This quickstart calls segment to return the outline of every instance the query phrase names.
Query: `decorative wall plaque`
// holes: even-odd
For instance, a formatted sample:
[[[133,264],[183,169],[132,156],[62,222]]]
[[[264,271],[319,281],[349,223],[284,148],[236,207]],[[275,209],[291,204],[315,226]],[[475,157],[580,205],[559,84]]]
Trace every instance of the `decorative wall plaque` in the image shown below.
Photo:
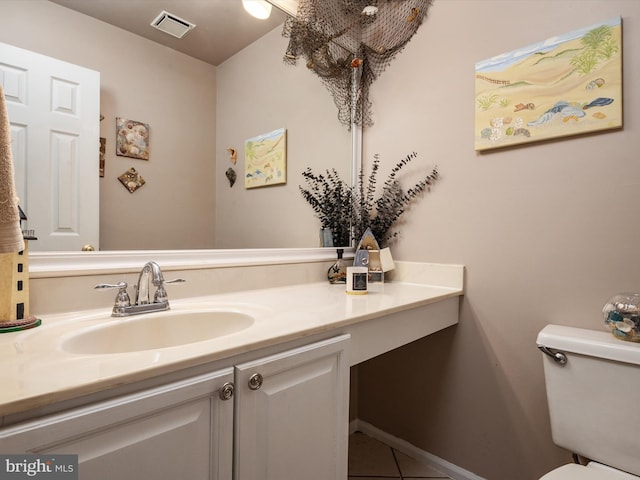
[[[124,119],[118,117],[116,120],[116,155],[123,156],[145,160],[149,160],[149,125],[141,122]]]
[[[118,179],[131,194],[146,183],[143,177],[132,167],[128,170],[119,176]]]

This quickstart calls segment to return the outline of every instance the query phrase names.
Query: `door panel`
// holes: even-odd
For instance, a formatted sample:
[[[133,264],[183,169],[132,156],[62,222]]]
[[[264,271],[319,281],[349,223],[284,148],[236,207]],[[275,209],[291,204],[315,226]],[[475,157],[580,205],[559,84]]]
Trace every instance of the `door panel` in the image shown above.
[[[100,76],[98,72],[6,44],[0,42],[0,82],[3,86],[11,128],[16,187],[21,206],[27,217],[27,228],[33,230],[39,240],[29,243],[32,251],[79,250],[87,243],[99,249],[99,152]]]

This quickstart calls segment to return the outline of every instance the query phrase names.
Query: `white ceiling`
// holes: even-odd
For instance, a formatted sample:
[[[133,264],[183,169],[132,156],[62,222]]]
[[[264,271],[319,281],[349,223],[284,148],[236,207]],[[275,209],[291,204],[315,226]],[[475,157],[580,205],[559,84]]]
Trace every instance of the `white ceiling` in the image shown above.
[[[277,8],[273,8],[269,20],[258,20],[244,11],[241,0],[49,0],[55,3],[95,18],[214,65],[218,65],[248,45],[283,23],[287,16]],[[196,23],[196,28],[180,39],[162,32],[149,25],[163,10],[192,23]]]

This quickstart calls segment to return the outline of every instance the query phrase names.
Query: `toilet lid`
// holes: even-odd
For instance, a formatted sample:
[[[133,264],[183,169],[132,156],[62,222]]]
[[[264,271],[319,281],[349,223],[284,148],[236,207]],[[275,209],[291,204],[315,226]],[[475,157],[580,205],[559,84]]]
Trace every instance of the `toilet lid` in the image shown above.
[[[592,468],[574,464],[569,464],[558,468],[544,475],[540,480],[615,480],[636,479],[640,478],[623,472],[617,471],[607,467],[601,467],[590,464]]]

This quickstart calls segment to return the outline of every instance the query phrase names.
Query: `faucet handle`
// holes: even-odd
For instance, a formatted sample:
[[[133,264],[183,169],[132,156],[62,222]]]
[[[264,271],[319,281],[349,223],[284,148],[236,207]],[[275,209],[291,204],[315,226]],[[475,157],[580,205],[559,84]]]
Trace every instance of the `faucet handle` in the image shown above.
[[[115,300],[114,309],[118,307],[125,307],[130,305],[130,299],[127,290],[128,286],[126,282],[122,281],[116,284],[101,284],[95,285],[94,289],[109,289],[118,288],[119,290]]]
[[[114,288],[125,289],[128,287],[127,283],[123,281],[120,282],[116,284],[98,284],[94,286],[94,289],[110,289]]]
[[[187,281],[181,278],[171,279],[173,280],[163,281],[157,288],[154,297],[154,303],[168,302],[168,297],[165,289],[163,284],[183,283]]]

